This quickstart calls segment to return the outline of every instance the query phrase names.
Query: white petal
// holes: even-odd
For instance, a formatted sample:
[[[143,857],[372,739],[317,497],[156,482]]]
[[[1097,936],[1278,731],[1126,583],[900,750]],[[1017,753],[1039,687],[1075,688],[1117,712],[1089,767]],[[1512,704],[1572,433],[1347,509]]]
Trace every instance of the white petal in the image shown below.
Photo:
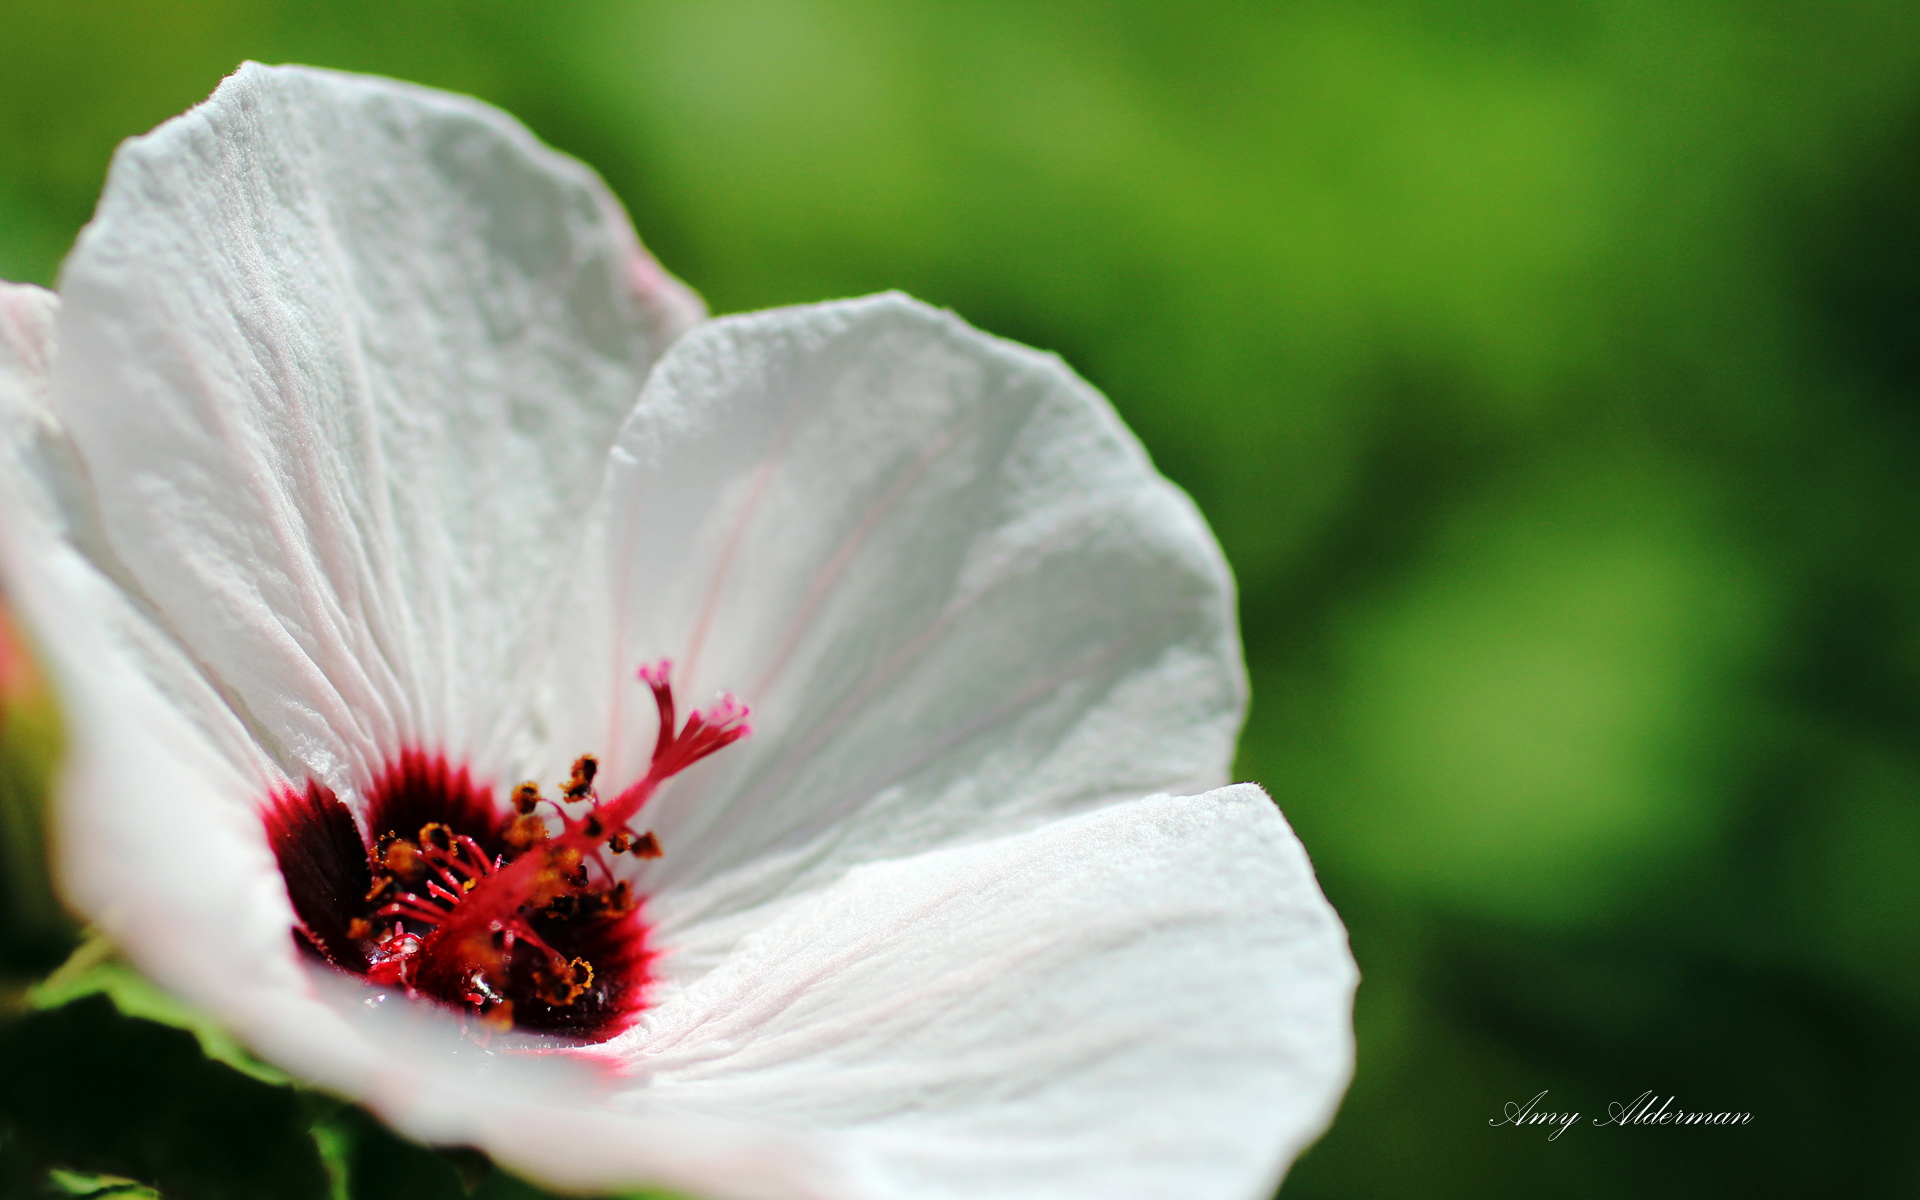
[[[273,780],[318,773],[347,793],[394,742],[473,743],[506,754],[490,723],[525,741],[546,656],[515,653],[541,637],[539,584],[566,555],[612,438],[655,354],[694,312],[648,261],[598,180],[483,105],[390,83],[310,71],[247,67],[201,109],[122,149],[98,215],[67,266],[49,387],[50,300],[8,292],[9,381],[32,364],[33,386],[5,388],[5,574],[49,658],[74,734],[57,809],[64,890],[157,979],[227,1022],[264,1054],[309,1077],[370,1097],[417,1086],[417,1071],[386,1061],[368,1033],[320,1000],[289,942],[292,915],[257,812]]]
[[[1186,497],[1158,475],[1106,402],[1055,358],[980,334],[951,315],[894,295],[716,320],[689,333],[660,364],[616,446],[608,499],[610,586],[584,592],[607,603],[605,649],[581,648],[579,750],[606,749],[614,779],[638,773],[653,731],[630,671],[642,659],[673,655],[688,704],[727,687],[753,703],[755,733],[667,791],[647,816],[668,850],[643,878],[670,936],[828,881],[858,863],[1030,827],[1059,815],[1150,792],[1206,789],[1224,780],[1245,699],[1230,577],[1210,533]]]
[[[58,307],[57,297],[36,286],[0,281],[0,395],[44,398],[50,375],[54,341],[54,322]]]
[[[54,809],[61,881],[68,898],[124,943],[141,947],[141,959],[161,981],[191,996],[218,994],[239,1002],[260,990],[300,986],[286,946],[287,903],[264,849],[252,799],[273,775],[234,716],[151,614],[78,547],[99,538],[84,510],[73,512],[71,502],[84,486],[50,407],[50,369],[55,352],[53,296],[35,290],[0,284],[0,512],[0,558],[9,596],[36,635],[67,717],[68,752]]]
[[[0,281],[0,453],[6,456],[0,487],[7,488],[9,525],[18,524],[27,508],[36,524],[50,527],[58,522],[61,503],[57,481],[48,475],[49,445],[62,439],[51,413],[51,378],[56,343],[55,324],[60,303],[54,294],[36,286]]]
[[[848,1200],[857,1196],[817,1149],[791,1133],[671,1114],[610,1114],[599,1110],[605,1083],[563,1059],[508,1061],[477,1052],[452,1024],[420,1008],[386,1019],[368,1010],[363,986],[297,964],[288,935],[294,917],[261,833],[256,801],[276,775],[208,682],[145,608],[77,547],[96,538],[70,447],[52,414],[51,379],[58,300],[40,288],[0,283],[0,561],[11,595],[47,650],[68,717],[70,746],[57,807],[66,893],[160,982],[218,1015],[264,1055],[298,1075],[365,1101],[416,1136],[456,1144],[484,1144],[509,1161],[530,1164],[558,1145],[593,1137],[618,1143],[627,1173],[723,1200]],[[548,1162],[552,1178],[565,1181],[569,1170]]]
[[[527,746],[544,681],[543,618],[612,439],[655,355],[691,316],[687,298],[646,259],[614,201],[590,171],[542,147],[506,116],[475,102],[379,79],[248,64],[206,104],[120,149],[99,209],[65,268],[54,408],[87,471],[112,553],[125,574],[290,777],[315,774],[348,793],[402,743],[474,753],[482,770]]]
[[[1304,852],[1260,789],[1244,784],[1192,798],[1153,797],[1062,820],[1029,834],[862,867],[746,938],[725,964],[648,1014],[646,1033],[624,1052],[640,1082],[616,1101],[807,1132],[836,1151],[862,1194],[889,1198],[1266,1197],[1296,1154],[1326,1126],[1353,1067],[1349,1009],[1356,976],[1341,926],[1319,891]],[[592,1143],[550,1150],[580,1182],[618,1182],[621,1155]]]

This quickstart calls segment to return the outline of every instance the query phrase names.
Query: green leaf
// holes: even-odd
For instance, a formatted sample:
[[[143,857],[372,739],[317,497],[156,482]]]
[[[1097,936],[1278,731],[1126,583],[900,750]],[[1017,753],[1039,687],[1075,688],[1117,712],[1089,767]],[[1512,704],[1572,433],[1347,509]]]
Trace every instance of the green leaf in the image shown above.
[[[70,959],[45,980],[28,991],[28,1003],[36,1009],[51,1010],[92,995],[103,995],[123,1014],[192,1032],[206,1056],[267,1084],[286,1085],[292,1081],[284,1072],[254,1057],[212,1019],[160,989],[117,956],[113,943],[97,932],[91,932]]]
[[[266,1092],[276,1109],[292,1105],[297,1114],[287,1119],[307,1127],[311,1160],[298,1167],[304,1178],[318,1167],[318,1194],[336,1200],[545,1200],[553,1195],[496,1166],[482,1153],[466,1148],[430,1148],[394,1133],[364,1109],[296,1086],[287,1074],[253,1056],[208,1017],[165,992],[119,958],[110,940],[92,931],[64,965],[25,994],[31,1016],[21,1024],[73,1009],[84,1009],[95,1020],[110,1005],[108,1024],[125,1036],[127,1028],[166,1028],[192,1037],[200,1053],[193,1068],[179,1061],[172,1066],[193,1075],[227,1067]],[[622,1200],[686,1200],[676,1194],[652,1190],[626,1193]],[[99,1165],[94,1159],[55,1156],[51,1161]],[[118,1154],[114,1147],[94,1147],[81,1153]],[[5,1104],[0,1101],[0,1130],[6,1126]],[[155,1178],[129,1170],[137,1178]],[[8,1078],[0,1068],[0,1084]]]
[[[88,1200],[107,1197],[125,1197],[131,1200],[162,1200],[160,1193],[135,1181],[118,1176],[82,1173],[56,1168],[47,1173],[47,1190],[54,1196],[84,1198]]]
[[[466,1200],[472,1191],[455,1165],[446,1155],[399,1136],[359,1106],[345,1106],[313,1125],[313,1135],[334,1179],[334,1200]],[[484,1170],[492,1167],[483,1161]]]
[[[171,1200],[247,1200],[268,1195],[278,1200],[329,1200],[333,1194],[325,1165],[310,1131],[312,1112],[296,1088],[276,1086],[206,1056],[191,1032],[125,1014],[103,990],[0,1024],[0,1133],[11,1176],[57,1168],[68,1172],[117,1176],[158,1189]]]

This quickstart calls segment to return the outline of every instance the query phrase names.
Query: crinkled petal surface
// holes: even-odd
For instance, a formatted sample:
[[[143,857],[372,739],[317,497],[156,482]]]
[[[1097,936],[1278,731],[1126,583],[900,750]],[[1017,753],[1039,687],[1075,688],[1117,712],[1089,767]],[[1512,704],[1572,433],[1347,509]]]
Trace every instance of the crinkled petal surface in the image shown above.
[[[838,1132],[867,1194],[890,1197],[1257,1197],[1272,1191],[1284,1165],[1328,1122],[1351,1066],[1347,1013],[1355,980],[1342,929],[1320,895],[1304,853],[1263,791],[1241,784],[1192,798],[1156,797],[1108,806],[1019,835],[858,867],[745,938],[728,961],[652,1014],[651,1030],[628,1051],[641,1086],[619,1098]]]
[[[372,772],[395,745],[428,737],[501,751],[527,741],[540,688],[539,620],[560,585],[566,540],[598,483],[606,448],[673,324],[634,284],[641,251],[600,181],[491,109],[439,93],[317,71],[248,67],[226,82],[209,103],[120,150],[98,212],[63,271],[55,407],[88,473],[100,520],[116,560],[283,768],[341,777]]]
[[[897,296],[698,323],[698,303],[651,264],[598,180],[484,105],[383,81],[249,65],[201,108],[124,147],[54,300],[36,289],[0,288],[0,430],[7,438],[0,562],[54,669],[76,733],[61,803],[62,866],[69,894],[159,980],[226,1020],[268,1058],[365,1101],[416,1137],[477,1144],[546,1180],[589,1188],[652,1180],[711,1197],[1257,1196],[1328,1118],[1350,1067],[1351,958],[1296,841],[1257,789],[1135,799],[1221,781],[1245,700],[1228,574],[1193,506],[1158,476],[1103,401],[1061,365]],[[757,734],[680,779],[647,810],[667,856],[635,871],[664,955],[652,1009],[627,1034],[585,1051],[474,1042],[451,1019],[302,963],[258,808],[272,786],[314,777],[354,804],[382,761],[408,745],[447,751],[495,783],[560,776],[574,754],[599,752],[615,784],[638,773],[654,730],[631,669],[667,654],[690,701],[725,686],[754,703]]]
[[[640,877],[687,963],[724,953],[733,917],[827,881],[860,862],[1026,829],[1063,814],[1158,791],[1200,791],[1224,781],[1245,700],[1229,573],[1191,502],[1159,476],[1104,400],[1055,358],[980,334],[951,315],[890,295],[716,320],[687,335],[659,367],[615,446],[603,512],[606,583],[577,593],[590,612],[567,627],[591,635],[569,657],[602,668],[569,694],[577,746],[602,748],[615,778],[644,762],[652,723],[635,721],[629,663],[671,655],[691,697],[733,688],[754,707],[754,736],[672,786],[648,815],[670,852]]]

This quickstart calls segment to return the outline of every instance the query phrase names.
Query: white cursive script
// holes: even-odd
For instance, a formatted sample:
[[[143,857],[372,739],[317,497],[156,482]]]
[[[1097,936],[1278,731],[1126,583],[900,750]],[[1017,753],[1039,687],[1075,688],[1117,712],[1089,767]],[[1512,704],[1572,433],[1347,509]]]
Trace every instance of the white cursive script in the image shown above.
[[[1647,1090],[1629,1104],[1609,1103],[1607,1118],[1593,1118],[1594,1126],[1665,1125],[1745,1125],[1750,1123],[1753,1115],[1743,1112],[1688,1112],[1672,1108],[1676,1097],[1668,1096],[1663,1100]]]
[[[1580,1114],[1537,1111],[1537,1107],[1547,1095],[1547,1090],[1543,1090],[1523,1105],[1510,1101],[1504,1105],[1502,1117],[1487,1119],[1490,1126],[1512,1125],[1516,1127],[1530,1125],[1558,1126],[1548,1136],[1547,1141],[1555,1140],[1580,1118]]]

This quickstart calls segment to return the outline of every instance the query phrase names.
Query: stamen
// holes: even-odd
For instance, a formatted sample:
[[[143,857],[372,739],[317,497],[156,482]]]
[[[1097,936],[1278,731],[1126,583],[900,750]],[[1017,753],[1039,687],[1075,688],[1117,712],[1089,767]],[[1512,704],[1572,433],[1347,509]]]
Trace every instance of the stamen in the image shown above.
[[[670,680],[671,665],[665,661],[639,669],[639,678],[653,691],[662,724],[648,773],[610,802],[597,802],[584,816],[566,819],[563,830],[532,846],[512,862],[476,879],[474,887],[452,903],[422,947],[421,957],[434,959],[443,946],[460,958],[482,931],[508,930],[519,939],[547,951],[547,976],[555,980],[576,978],[579,972],[544,944],[529,924],[529,909],[542,909],[567,896],[577,904],[588,886],[585,858],[598,850],[609,829],[622,829],[667,779],[748,734],[747,708],[725,695],[709,710],[695,710],[678,730],[674,726],[675,706]],[[564,790],[570,799],[591,799],[597,764],[590,756],[582,756]],[[628,844],[643,857],[659,856],[659,840],[648,832]],[[580,992],[569,984],[565,1002],[571,1004]],[[499,968],[498,962],[480,967],[484,976]]]
[[[493,814],[484,789],[441,759],[407,750],[375,785],[396,787],[389,802],[376,790],[372,813],[391,812],[413,836],[391,829],[377,831],[362,874],[344,873],[351,882],[337,928],[347,936],[344,953],[327,948],[339,937],[307,938],[317,953],[379,985],[403,987],[411,994],[468,1010],[492,1027],[530,1021],[536,1027],[614,1032],[629,1018],[639,982],[633,974],[645,960],[635,933],[619,932],[640,907],[630,882],[616,879],[608,853],[658,859],[663,849],[654,832],[635,833],[629,825],[667,780],[750,733],[748,708],[727,694],[678,721],[669,660],[639,667],[636,677],[654,694],[660,725],[646,773],[608,800],[596,793],[600,765],[592,754],[578,757],[551,800],[531,780],[512,789],[510,814]],[[325,800],[341,811],[327,819],[351,836],[352,816],[327,792]]]
[[[593,780],[597,772],[597,762],[591,755],[583,755],[574,763],[570,778],[561,786],[564,799],[571,801],[591,797]]]

